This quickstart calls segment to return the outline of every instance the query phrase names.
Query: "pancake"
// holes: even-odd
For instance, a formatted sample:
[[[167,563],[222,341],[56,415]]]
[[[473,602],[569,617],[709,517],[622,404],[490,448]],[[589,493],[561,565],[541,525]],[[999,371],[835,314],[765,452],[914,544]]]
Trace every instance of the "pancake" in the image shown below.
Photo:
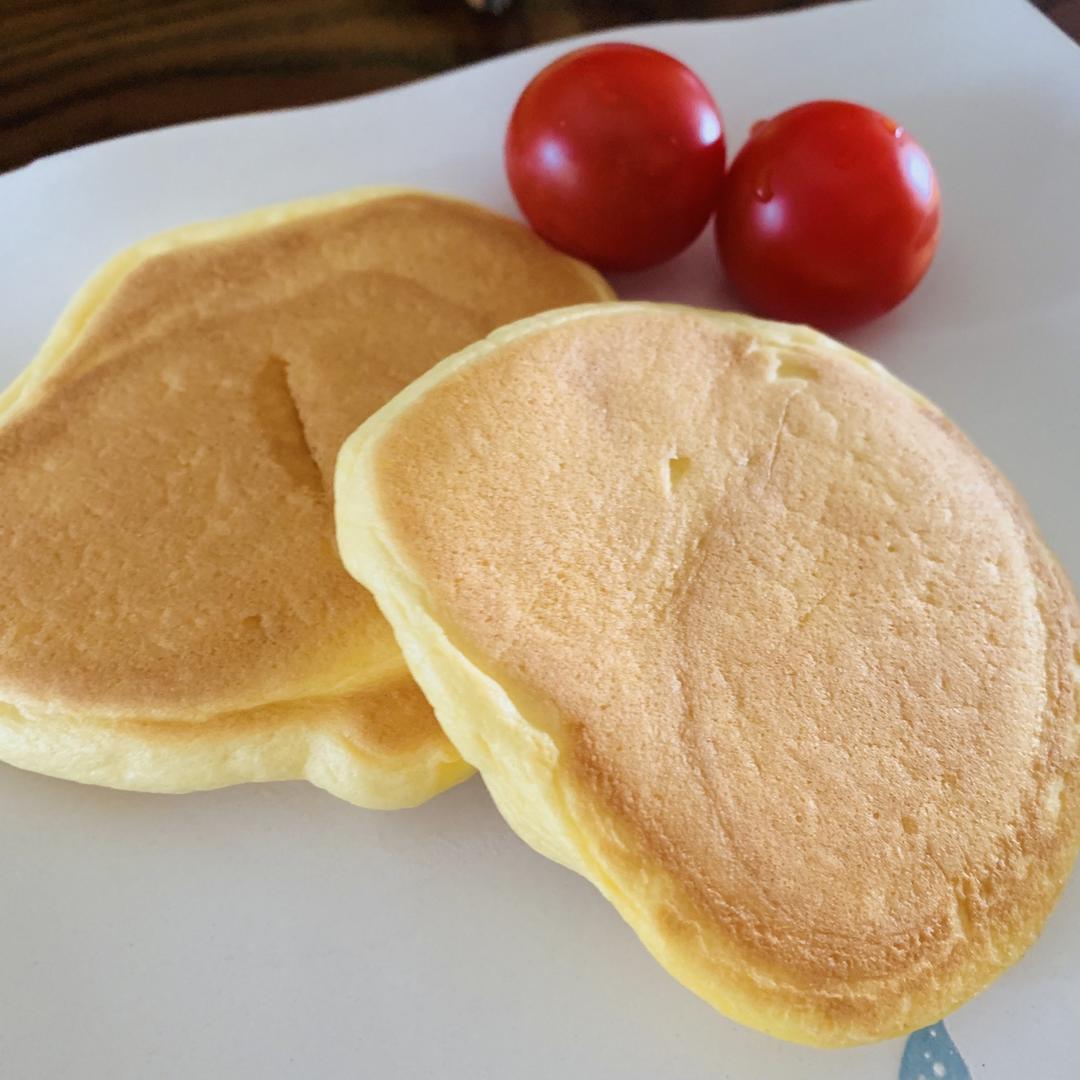
[[[537,850],[592,880],[671,974],[731,1018],[785,1039],[828,1047],[882,1040],[940,1019],[1016,960],[1036,936],[1067,876],[1080,840],[1077,606],[1067,582],[1009,485],[939,411],[871,361],[810,330],[688,308],[633,303],[586,306],[522,321],[443,362],[367,421],[342,447],[335,479],[339,545],[347,568],[375,594],[439,720],[466,760],[478,767],[509,824]]]
[[[511,319],[569,303],[612,295],[592,269],[556,253],[516,223],[460,201],[392,189],[369,189],[272,208],[220,223],[189,227],[146,241],[114,259],[79,293],[33,363],[0,401],[0,758],[21,767],[75,780],[149,791],[188,791],[245,781],[301,778],[366,807],[415,805],[471,772],[439,729],[372,598],[343,571],[334,542],[331,483],[338,446],[357,424],[437,360]]]

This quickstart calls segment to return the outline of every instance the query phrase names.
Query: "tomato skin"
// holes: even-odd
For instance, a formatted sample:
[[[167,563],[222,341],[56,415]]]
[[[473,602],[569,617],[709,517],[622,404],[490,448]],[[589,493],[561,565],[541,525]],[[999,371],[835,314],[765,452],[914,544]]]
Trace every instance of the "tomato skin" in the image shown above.
[[[554,246],[604,269],[628,270],[645,268],[672,257],[694,240],[704,228],[720,194],[726,155],[723,121],[707,89],[690,69],[665,53],[631,44],[600,44],[570,52],[541,71],[526,87],[513,110],[505,141],[505,161],[509,181],[520,208],[534,230]]]
[[[715,235],[729,283],[752,310],[769,317],[834,329],[870,319],[895,307],[914,289],[928,268],[936,248],[940,222],[940,196],[936,177],[927,155],[905,131],[882,114],[849,102],[819,101],[798,106],[756,126],[730,167],[718,210]]]

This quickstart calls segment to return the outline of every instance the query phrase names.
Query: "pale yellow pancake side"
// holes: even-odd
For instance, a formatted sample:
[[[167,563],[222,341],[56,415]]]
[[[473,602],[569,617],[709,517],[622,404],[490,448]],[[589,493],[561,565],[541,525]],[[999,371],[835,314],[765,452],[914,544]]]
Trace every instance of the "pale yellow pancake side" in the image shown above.
[[[511,318],[611,292],[593,270],[551,251],[522,226],[467,203],[403,190],[369,189],[291,204],[150,239],[112,260],[77,296],[31,366],[0,400],[0,759],[52,775],[141,790],[182,791],[249,780],[303,777],[351,801],[370,806],[414,805],[470,772],[438,727],[372,598],[344,572],[334,544],[331,485],[337,448],[356,424],[443,356]]]
[[[336,478],[339,547],[348,569],[373,591],[442,724],[467,761],[479,767],[507,821],[536,849],[593,880],[670,972],[730,1017],[783,1038],[830,1047],[878,1040],[939,1020],[1016,960],[1037,935],[1072,865],[1080,838],[1079,618],[1072,591],[1009,485],[939,412],[871,361],[812,331],[737,316],[646,304],[611,304],[550,313],[504,329],[434,368],[363,425],[341,450]]]

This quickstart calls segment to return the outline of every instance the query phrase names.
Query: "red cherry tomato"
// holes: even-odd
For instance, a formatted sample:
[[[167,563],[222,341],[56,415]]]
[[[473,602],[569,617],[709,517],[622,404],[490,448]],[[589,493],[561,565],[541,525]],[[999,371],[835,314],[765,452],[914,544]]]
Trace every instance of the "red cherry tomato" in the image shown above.
[[[855,104],[837,101],[818,101],[795,107],[757,125],[732,164],[724,186],[716,223],[718,246],[730,283],[751,309],[766,316],[834,328],[869,319],[893,308],[911,292],[928,268],[936,247],[940,220],[938,183],[927,155],[905,131],[882,114]]]
[[[703,229],[718,199],[725,163],[723,121],[707,89],[693,72],[669,54],[630,44],[601,44],[571,52],[541,71],[524,90],[513,111],[504,146],[509,181],[520,208],[536,232],[556,247],[605,269],[640,269],[668,259],[686,247]]]

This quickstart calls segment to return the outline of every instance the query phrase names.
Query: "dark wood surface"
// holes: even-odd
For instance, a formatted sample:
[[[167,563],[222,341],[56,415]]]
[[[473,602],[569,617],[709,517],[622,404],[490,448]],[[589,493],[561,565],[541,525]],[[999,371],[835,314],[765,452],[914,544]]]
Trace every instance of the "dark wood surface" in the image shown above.
[[[0,171],[46,154],[111,136],[199,118],[329,100],[387,87],[533,44],[596,29],[658,19],[734,16],[808,6],[821,0],[516,0],[500,16],[475,11],[463,0],[0,0]],[[1036,0],[1040,8],[1080,41],[1080,0]]]

